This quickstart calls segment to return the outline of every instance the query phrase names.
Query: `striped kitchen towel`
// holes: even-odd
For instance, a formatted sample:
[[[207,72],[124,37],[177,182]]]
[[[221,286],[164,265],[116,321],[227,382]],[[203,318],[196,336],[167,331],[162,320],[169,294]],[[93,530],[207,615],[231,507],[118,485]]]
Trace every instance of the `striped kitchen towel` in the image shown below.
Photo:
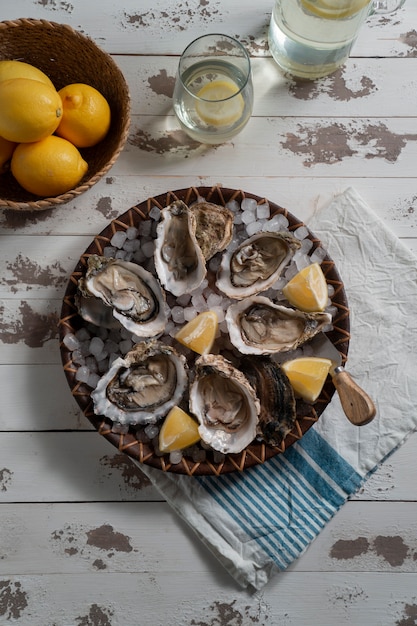
[[[241,586],[256,589],[265,585],[273,574],[283,570],[303,553],[325,525],[366,479],[417,427],[417,376],[415,366],[417,347],[417,258],[385,226],[354,189],[349,189],[314,217],[308,224],[313,233],[319,237],[335,262],[345,286],[350,310],[351,336],[348,359],[348,370],[377,403],[377,416],[369,425],[354,427],[345,417],[336,394],[318,421],[303,438],[284,453],[256,467],[218,477],[193,477],[170,474],[145,466],[140,466],[164,497],[210,549]]]

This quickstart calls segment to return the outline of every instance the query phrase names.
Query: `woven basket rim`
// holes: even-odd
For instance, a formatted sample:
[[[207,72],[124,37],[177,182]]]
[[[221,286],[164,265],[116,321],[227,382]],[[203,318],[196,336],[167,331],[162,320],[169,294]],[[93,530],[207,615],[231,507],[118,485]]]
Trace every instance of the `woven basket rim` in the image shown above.
[[[117,144],[107,162],[87,180],[82,180],[77,187],[57,196],[21,201],[10,200],[6,198],[0,198],[0,207],[20,211],[41,211],[59,206],[76,198],[91,188],[111,169],[125,146],[129,134],[131,106],[129,89],[126,81],[121,71],[110,54],[100,48],[92,38],[74,29],[71,25],[42,19],[26,18],[19,18],[14,20],[6,20],[0,21],[0,37],[3,30],[25,26],[36,28],[40,26],[56,31],[64,30],[71,35],[83,42],[87,41],[111,66],[123,84],[126,97],[123,102],[124,114],[124,119]]]
[[[202,197],[211,202],[225,205],[229,201],[233,199],[254,198],[259,204],[267,201],[271,208],[271,214],[283,213],[289,221],[291,230],[306,225],[286,209],[267,199],[245,191],[216,186],[212,187],[191,187],[164,193],[139,203],[112,221],[93,240],[80,258],[70,277],[63,300],[59,325],[61,360],[72,394],[87,418],[99,432],[119,450],[125,452],[135,460],[161,470],[180,474],[197,475],[218,475],[248,468],[260,464],[282,452],[299,440],[319,418],[335,393],[335,388],[329,377],[316,404],[308,406],[301,402],[297,405],[300,411],[293,429],[283,442],[280,447],[273,447],[263,443],[254,442],[238,455],[226,455],[225,461],[217,464],[210,461],[198,463],[184,457],[179,465],[170,465],[169,455],[156,456],[150,446],[144,444],[135,437],[133,430],[127,434],[119,434],[112,431],[110,420],[94,414],[89,388],[75,380],[77,366],[71,361],[71,353],[63,342],[65,335],[76,330],[83,322],[78,314],[74,301],[78,280],[84,272],[88,257],[92,254],[101,254],[115,232],[139,225],[143,219],[147,219],[152,207],[162,208],[177,199],[190,203]],[[343,283],[333,260],[327,255],[321,264],[327,281],[335,287],[332,302],[337,308],[332,331],[326,334],[340,353],[344,364],[347,358],[350,336],[349,309]],[[321,246],[321,241],[308,229],[313,244],[312,251]]]

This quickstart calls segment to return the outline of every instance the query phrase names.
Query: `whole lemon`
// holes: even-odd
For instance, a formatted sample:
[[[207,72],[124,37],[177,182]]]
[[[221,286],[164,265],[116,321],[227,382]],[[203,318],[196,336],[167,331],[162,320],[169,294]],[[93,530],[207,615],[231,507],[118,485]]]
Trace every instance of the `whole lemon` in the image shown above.
[[[11,170],[18,183],[26,190],[36,195],[46,197],[60,195],[76,187],[88,170],[88,166],[76,147],[65,139],[52,135],[40,141],[31,143],[21,143],[15,149],[11,161]]]
[[[34,80],[37,80],[46,84],[52,88],[55,88],[49,77],[42,71],[31,64],[15,60],[2,60],[0,63],[0,82],[6,80],[17,78],[26,78]]]
[[[7,168],[6,169],[6,164],[11,158],[14,150],[17,144],[9,141],[0,136],[0,174],[5,172]]]
[[[16,78],[0,82],[0,136],[16,143],[37,141],[46,137],[54,132],[59,124],[62,113],[62,104],[61,99],[57,91],[49,86],[39,81],[25,78]]]
[[[62,118],[56,132],[56,134],[70,141],[77,147],[90,147],[95,145],[101,141],[106,135],[110,127],[111,117],[110,107],[107,101],[101,93],[93,87],[89,85],[81,83],[75,83],[66,86],[58,92],[62,100],[63,110]]]

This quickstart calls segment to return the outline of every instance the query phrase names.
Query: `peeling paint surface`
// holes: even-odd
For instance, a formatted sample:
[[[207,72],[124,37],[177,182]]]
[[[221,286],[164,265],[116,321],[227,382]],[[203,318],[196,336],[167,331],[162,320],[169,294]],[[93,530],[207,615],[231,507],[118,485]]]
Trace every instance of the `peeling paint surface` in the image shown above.
[[[412,30],[407,32],[401,35],[399,41],[409,47],[409,49],[405,56],[410,57],[417,57],[417,29]]]
[[[81,524],[68,524],[61,528],[54,531],[51,535],[52,543],[54,550],[66,557],[76,558],[80,558],[89,562],[95,571],[100,571],[106,570],[109,564],[109,560],[114,560],[116,554],[125,559],[128,553],[136,554],[137,550],[133,548],[130,537],[118,531],[117,532],[111,524],[107,523],[94,528],[87,528]]]
[[[49,313],[43,314],[35,312],[32,308],[29,302],[23,301],[19,307],[20,319],[16,319],[9,323],[1,321],[4,311],[4,307],[0,305],[0,341],[7,344],[16,344],[22,341],[28,346],[34,348],[40,348],[48,341],[52,339],[56,339],[58,335],[58,323],[59,319],[56,313]]]
[[[111,619],[113,615],[113,611],[103,607],[101,607],[96,604],[92,604],[87,615],[83,616],[80,616],[75,619],[76,626],[112,626],[112,622]]]
[[[0,580],[0,617],[3,616],[7,621],[19,619],[28,605],[28,598],[27,594],[22,587],[22,585],[19,581],[5,580]]]
[[[341,68],[330,76],[320,80],[312,81],[298,79],[293,79],[290,84],[289,89],[291,95],[300,100],[311,100],[317,98],[320,94],[325,94],[335,101],[348,101],[355,99],[366,97],[377,91],[377,87],[371,78],[362,75],[359,80],[356,79],[357,86],[349,86],[345,68]]]
[[[132,548],[129,537],[126,536],[119,532],[115,532],[112,526],[107,524],[87,532],[87,545],[91,545],[107,551],[110,550],[114,550],[122,552],[131,552]]]
[[[215,601],[207,608],[205,617],[202,621],[194,619],[190,620],[190,626],[246,626],[249,624],[258,624],[262,626],[266,626],[271,623],[267,613],[268,609],[267,605],[260,601],[254,606],[247,605],[242,608],[236,606],[236,599],[231,602],[227,602]]]
[[[103,468],[107,468],[112,471],[116,470],[120,471],[125,484],[134,489],[140,490],[147,487],[151,486],[151,482],[149,479],[139,468],[126,454],[121,453],[110,456],[105,456],[100,458],[100,462]]]
[[[169,6],[165,3],[163,7],[159,8],[160,3],[156,2],[153,9],[142,12],[129,13],[125,12],[121,19],[121,25],[127,28],[145,29],[158,32],[169,30],[170,32],[175,31],[183,31],[199,24],[213,24],[221,18],[221,14],[219,9],[221,2],[210,2],[207,0],[183,0],[174,5]]]
[[[11,483],[13,472],[10,470],[6,468],[2,468],[1,470],[0,468],[0,491],[6,492]]]
[[[21,290],[22,284],[26,284],[26,291],[29,291],[35,285],[48,287],[52,285],[59,289],[65,286],[68,279],[67,270],[63,268],[60,262],[58,261],[46,267],[42,267],[37,263],[26,257],[19,253],[13,262],[6,262],[6,269],[12,274],[12,278],[1,278],[0,282],[8,286],[14,294]]]
[[[417,141],[417,135],[411,134],[397,134],[392,131],[383,123],[350,123],[334,122],[327,125],[309,125],[301,123],[297,125],[297,133],[287,133],[285,141],[281,142],[282,147],[303,158],[303,165],[310,167],[319,164],[325,164],[329,165],[340,162],[356,155],[360,155],[366,159],[381,159],[391,163],[396,162],[409,141]]]
[[[151,89],[156,95],[163,95],[168,98],[172,98],[175,84],[175,76],[168,76],[166,69],[161,69],[158,75],[151,76],[148,78],[148,82]]]
[[[129,136],[128,141],[130,144],[146,152],[155,153],[160,155],[180,150],[184,154],[184,158],[188,157],[191,151],[204,150],[201,143],[193,140],[182,130],[168,131],[159,137],[154,137],[149,133],[141,129],[137,129],[133,135]]]

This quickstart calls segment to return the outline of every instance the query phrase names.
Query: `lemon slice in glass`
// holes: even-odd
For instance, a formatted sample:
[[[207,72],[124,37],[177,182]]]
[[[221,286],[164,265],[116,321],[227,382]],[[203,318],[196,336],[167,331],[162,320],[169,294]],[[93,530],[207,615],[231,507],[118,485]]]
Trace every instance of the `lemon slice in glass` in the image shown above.
[[[175,339],[185,346],[201,355],[209,353],[213,345],[217,333],[218,325],[218,317],[215,311],[208,310],[201,313],[191,320],[176,333]]]
[[[323,311],[327,305],[328,299],[328,294],[327,283],[321,267],[318,263],[312,263],[297,273],[285,286],[282,290],[283,294],[292,305],[301,310],[306,312]]]
[[[331,360],[319,357],[302,357],[284,362],[281,366],[287,376],[294,391],[306,401],[312,403],[316,401],[320,394],[332,364]]]
[[[198,430],[198,423],[189,415],[178,406],[174,406],[169,412],[162,425],[159,435],[159,447],[161,452],[165,453],[184,449],[196,443],[201,439]]]
[[[237,84],[230,80],[216,80],[206,84],[200,89],[196,95],[199,100],[196,105],[196,111],[199,117],[206,123],[218,127],[231,125],[237,121],[241,117],[244,107],[244,101],[242,96],[239,92],[239,88]]]
[[[371,0],[301,0],[302,6],[310,12],[320,17],[323,17],[327,19],[343,19],[351,16],[357,13],[365,7],[370,4]]]

